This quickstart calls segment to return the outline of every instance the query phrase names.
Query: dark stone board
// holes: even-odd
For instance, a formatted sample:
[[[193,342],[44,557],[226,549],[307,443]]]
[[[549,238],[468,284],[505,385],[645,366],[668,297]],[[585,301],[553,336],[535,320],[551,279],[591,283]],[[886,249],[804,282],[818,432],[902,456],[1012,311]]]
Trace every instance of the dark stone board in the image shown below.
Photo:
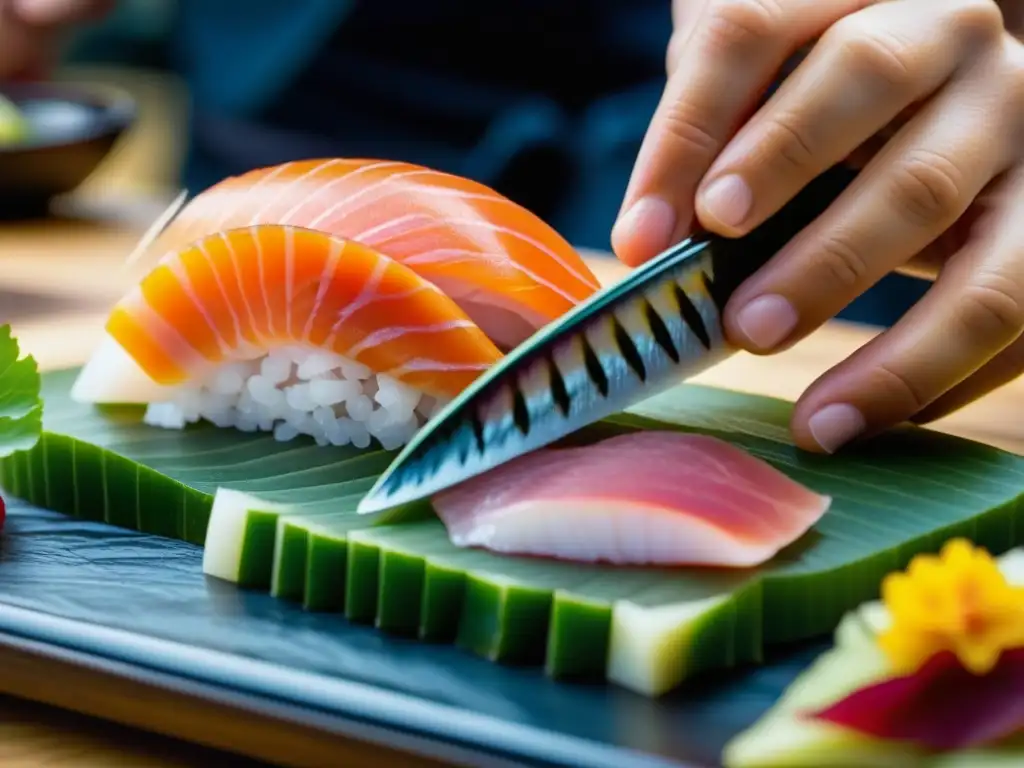
[[[407,736],[422,750],[483,765],[502,758],[521,764],[639,768],[670,766],[717,767],[724,742],[759,717],[825,645],[819,643],[788,650],[765,665],[692,681],[681,692],[653,700],[610,686],[553,682],[537,670],[498,666],[454,648],[389,637],[372,628],[348,624],[342,616],[312,613],[264,594],[246,592],[202,574],[202,550],[193,545],[67,517],[13,501],[0,540],[0,635],[26,641],[118,670],[199,686],[222,701],[257,700],[263,713],[304,713],[320,728],[358,738],[382,731]]]

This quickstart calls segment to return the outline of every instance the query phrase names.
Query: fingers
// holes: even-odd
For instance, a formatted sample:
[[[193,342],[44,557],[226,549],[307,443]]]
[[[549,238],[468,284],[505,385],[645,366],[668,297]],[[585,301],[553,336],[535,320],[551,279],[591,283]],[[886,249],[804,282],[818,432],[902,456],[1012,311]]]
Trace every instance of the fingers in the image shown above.
[[[742,285],[730,299],[724,318],[730,340],[751,352],[766,353],[791,344],[830,319],[889,272],[902,267],[955,223],[990,181],[1011,165],[1020,148],[1009,122],[1018,119],[1006,105],[1006,89],[1011,83],[1006,68],[979,68],[954,80],[916,114],[865,168],[841,197],[817,220],[803,230],[761,270]]]
[[[990,236],[970,243],[950,261],[926,296],[891,329],[882,334],[812,385],[795,407],[792,426],[797,443],[804,448],[831,452],[855,437],[873,434],[923,412],[948,392],[954,398],[953,389],[1020,338],[1024,324],[1024,174],[1017,172],[1013,181],[1014,201],[997,214]],[[992,363],[985,377],[993,386],[1006,374],[999,371],[1004,363]]]
[[[715,0],[674,0],[672,4],[672,25],[673,31],[666,53],[666,72],[670,77],[678,67],[679,59],[699,21],[703,16],[705,8]]]
[[[938,398],[911,419],[914,423],[925,424],[942,418],[952,413],[1018,378],[1024,371],[1024,338],[1019,338],[967,379]]]
[[[997,204],[983,191],[960,218],[922,251],[914,255],[912,259],[898,270],[901,274],[929,281],[935,280],[948,259],[959,252],[970,240],[976,239],[991,226],[992,214]],[[1003,178],[997,177],[989,186],[998,186]]]
[[[693,199],[698,184],[714,158],[754,106],[781,66],[795,49],[821,34],[834,21],[874,0],[717,0],[694,7],[700,15],[681,31],[689,40],[669,53],[676,63],[638,156],[618,220],[612,234],[612,245],[619,258],[631,265],[642,263],[688,233],[693,215]]]
[[[699,186],[696,209],[702,226],[731,237],[745,234],[771,216],[818,175],[850,155],[868,139],[886,127],[911,105],[929,96],[949,78],[979,41],[989,44],[1002,30],[998,6],[986,0],[907,0],[873,6],[839,20],[825,34],[809,56],[718,156]],[[741,199],[750,205],[736,206]]]

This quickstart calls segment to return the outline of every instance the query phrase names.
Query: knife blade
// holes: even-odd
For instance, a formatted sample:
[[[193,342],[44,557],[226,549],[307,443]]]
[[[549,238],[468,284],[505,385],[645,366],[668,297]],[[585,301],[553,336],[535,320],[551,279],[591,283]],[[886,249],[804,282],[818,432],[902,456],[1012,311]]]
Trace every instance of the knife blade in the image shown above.
[[[721,315],[734,290],[828,207],[852,181],[857,171],[837,165],[821,175],[773,217],[745,237],[729,239],[701,231],[670,248],[618,282],[598,292],[534,334],[478,378],[414,436],[361,501],[358,514],[378,513],[423,499],[537,449],[553,443],[593,423],[624,410],[721,362],[735,351],[725,339]]]

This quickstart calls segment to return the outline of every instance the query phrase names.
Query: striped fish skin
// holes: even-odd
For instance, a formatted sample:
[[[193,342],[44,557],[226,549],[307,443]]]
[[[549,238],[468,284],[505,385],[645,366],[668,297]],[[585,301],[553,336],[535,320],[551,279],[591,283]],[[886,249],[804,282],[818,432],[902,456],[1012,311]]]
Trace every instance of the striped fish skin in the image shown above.
[[[770,221],[746,237],[730,240],[701,232],[658,256],[617,284],[607,288],[534,335],[478,379],[415,437],[361,502],[358,512],[369,515],[422,499],[536,449],[552,443],[588,425],[619,412],[719,363],[735,351],[724,339],[721,314],[733,291],[837,198],[855,174],[840,167],[824,174]]]
[[[557,440],[593,422],[619,412],[637,400],[638,392],[648,397],[719,362],[733,352],[722,336],[719,307],[712,296],[713,262],[707,241],[688,241],[657,260],[666,267],[657,282],[645,282],[611,300],[604,311],[583,318],[565,335],[553,335],[548,343],[535,345],[511,365],[501,364],[503,374],[454,411],[444,411],[437,419],[450,419],[451,429],[425,435],[428,439],[414,442],[398,471],[385,476],[360,508],[361,513],[373,512],[434,493]]]
[[[72,397],[87,402],[148,402],[154,387],[171,387],[204,380],[225,363],[260,358],[273,348],[295,344],[336,353],[435,397],[453,398],[502,357],[500,351],[476,324],[441,290],[404,265],[364,245],[321,232],[293,226],[260,225],[215,233],[165,257],[113,308],[105,327],[109,342],[124,353],[116,358],[92,357],[72,391]],[[126,392],[118,378],[149,381],[151,386]]]

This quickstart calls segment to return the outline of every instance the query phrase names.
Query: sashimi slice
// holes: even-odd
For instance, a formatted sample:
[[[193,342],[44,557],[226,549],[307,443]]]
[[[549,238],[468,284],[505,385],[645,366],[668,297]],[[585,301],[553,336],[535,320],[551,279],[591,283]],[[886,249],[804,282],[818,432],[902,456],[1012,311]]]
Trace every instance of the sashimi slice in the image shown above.
[[[622,565],[690,565],[747,567],[762,564],[806,532],[828,510],[831,500],[794,481],[765,462],[724,441],[707,436],[663,431],[645,431],[610,438],[594,445],[534,452],[437,495],[432,502],[456,546],[481,547],[504,553],[552,557],[583,562],[601,561]]]
[[[317,230],[360,242],[400,262],[441,288],[501,347],[509,349],[599,289],[599,282],[577,252],[552,228],[530,212],[486,186],[464,178],[408,163],[361,159],[316,159],[255,170],[220,182],[191,200],[146,251],[151,258],[173,251],[221,230],[260,224],[286,224]]]
[[[451,398],[502,355],[484,333],[439,289],[404,266],[366,246],[331,235],[297,227],[266,225],[232,230],[205,237],[161,260],[113,310],[106,325],[108,338],[77,380],[72,396],[89,402],[148,403],[167,388],[209,379],[222,365],[261,357],[276,347],[300,345],[333,353],[432,396]]]

